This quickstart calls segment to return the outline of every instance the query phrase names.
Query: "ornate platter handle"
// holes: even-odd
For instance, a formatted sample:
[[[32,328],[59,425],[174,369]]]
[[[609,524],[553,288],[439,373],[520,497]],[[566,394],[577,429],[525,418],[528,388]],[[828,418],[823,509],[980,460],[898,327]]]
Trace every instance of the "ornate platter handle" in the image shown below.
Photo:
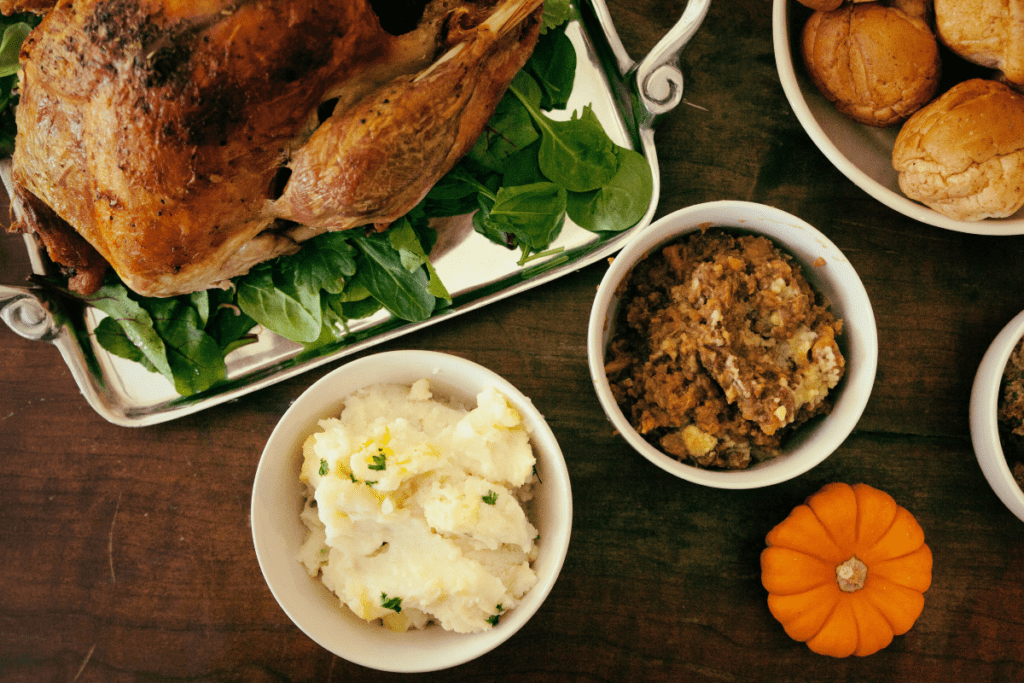
[[[624,76],[634,75],[640,103],[652,119],[668,112],[682,101],[683,91],[683,74],[677,65],[681,52],[699,28],[710,7],[711,0],[690,0],[679,20],[638,64],[629,57],[615,30],[614,24],[604,0],[590,0],[590,4],[598,19],[609,45],[617,60],[620,73]]]
[[[651,51],[636,67],[636,77],[641,101],[652,115],[657,116],[668,112],[682,101],[683,93],[683,75],[678,65],[680,53],[697,31],[710,7],[711,0],[690,0],[682,16],[674,26],[655,46]]]
[[[52,316],[47,310],[37,290],[31,288],[0,285],[0,318],[17,334],[32,341],[53,341],[61,334],[61,328],[55,325]]]

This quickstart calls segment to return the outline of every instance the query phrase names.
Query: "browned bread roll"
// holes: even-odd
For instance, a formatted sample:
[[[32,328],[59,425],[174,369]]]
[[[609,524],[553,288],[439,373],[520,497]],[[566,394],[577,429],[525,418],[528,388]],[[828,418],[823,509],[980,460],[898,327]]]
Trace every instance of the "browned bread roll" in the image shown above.
[[[905,123],[896,139],[893,152],[893,166],[899,173],[899,185],[906,195],[953,219],[969,221],[1010,216],[1024,206],[1024,95],[998,82],[982,79],[973,79],[958,84],[915,114]]]
[[[799,0],[801,4],[815,10],[829,11],[837,8],[842,4],[844,0]]]
[[[1006,79],[1015,84],[1024,85],[1024,0],[934,0],[934,6],[936,25],[940,40],[954,52],[971,62],[1001,71]]]
[[[919,17],[912,17],[899,9],[872,2],[864,4],[846,4],[830,12],[817,11],[806,22],[802,36],[802,54],[810,76],[817,88],[841,113],[858,122],[879,127],[894,125],[903,121],[932,98],[937,90],[941,65],[937,41],[927,23]]]
[[[830,11],[836,9],[842,5],[845,0],[799,0],[800,3],[809,8],[815,10]],[[852,0],[852,2],[865,2],[872,1],[874,0]]]

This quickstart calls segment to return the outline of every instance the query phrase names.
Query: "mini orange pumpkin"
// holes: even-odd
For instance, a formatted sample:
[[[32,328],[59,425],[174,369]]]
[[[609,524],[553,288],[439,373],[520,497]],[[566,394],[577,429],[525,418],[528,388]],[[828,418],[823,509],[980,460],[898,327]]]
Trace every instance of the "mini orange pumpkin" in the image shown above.
[[[932,555],[918,521],[887,494],[864,484],[831,483],[819,490],[766,535],[767,548],[761,554],[762,584],[768,592],[768,608],[792,639],[804,642],[816,653],[836,657],[867,656],[889,645],[893,637],[908,632],[923,610],[924,595],[931,583]]]

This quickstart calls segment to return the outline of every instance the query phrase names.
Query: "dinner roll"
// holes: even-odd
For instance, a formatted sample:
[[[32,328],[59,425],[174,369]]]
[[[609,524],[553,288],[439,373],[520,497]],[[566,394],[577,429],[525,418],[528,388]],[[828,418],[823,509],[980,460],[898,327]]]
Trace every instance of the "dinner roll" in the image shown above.
[[[1008,82],[1024,86],[1024,0],[934,0],[935,21],[940,40],[955,53],[976,64],[1000,70]]]
[[[801,4],[814,10],[830,11],[836,9],[842,5],[845,0],[798,0]],[[872,1],[874,0],[852,0],[852,2],[865,2]]]
[[[1024,96],[1003,84],[985,79],[973,79],[958,84],[912,116],[903,126],[896,139],[893,152],[893,165],[899,174],[899,186],[907,196],[923,203],[941,214],[957,220],[974,221],[990,217],[1004,217],[1012,215],[1024,205]]]
[[[799,0],[801,4],[815,10],[829,11],[837,8],[842,4],[844,0]]]
[[[925,20],[910,16],[898,8],[872,2],[864,4],[846,4],[830,12],[817,11],[806,22],[802,37],[802,54],[810,76],[817,88],[843,114],[856,121],[873,126],[884,127],[900,123],[931,99],[937,90],[940,73],[940,59],[937,41]]]

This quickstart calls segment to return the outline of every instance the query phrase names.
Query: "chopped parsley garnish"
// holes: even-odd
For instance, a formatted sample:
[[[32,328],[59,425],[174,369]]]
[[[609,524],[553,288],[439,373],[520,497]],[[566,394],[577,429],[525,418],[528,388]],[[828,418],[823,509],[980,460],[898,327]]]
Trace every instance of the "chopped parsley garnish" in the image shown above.
[[[498,494],[493,491],[494,490],[489,490],[487,495],[482,496],[483,502],[487,504],[492,506],[496,504]]]
[[[358,483],[358,480],[355,478],[354,473],[350,473],[350,480],[354,483]]]
[[[381,595],[381,606],[387,609],[393,610],[397,613],[401,613],[401,605],[402,599],[396,597],[388,598],[386,593],[382,592]]]
[[[324,459],[320,459],[320,464],[318,472],[320,476],[326,476],[329,472],[329,467],[327,461]]]
[[[491,616],[486,619],[487,623],[491,625],[491,626],[495,626],[499,623],[501,615],[504,611],[502,604],[498,604],[496,607],[497,613]]]
[[[364,485],[371,487],[377,483],[376,479],[372,481],[368,480],[363,482],[366,484]]]
[[[368,465],[368,469],[375,471],[382,471],[386,469],[386,457],[382,449],[378,449],[378,454],[372,456],[373,464]]]

